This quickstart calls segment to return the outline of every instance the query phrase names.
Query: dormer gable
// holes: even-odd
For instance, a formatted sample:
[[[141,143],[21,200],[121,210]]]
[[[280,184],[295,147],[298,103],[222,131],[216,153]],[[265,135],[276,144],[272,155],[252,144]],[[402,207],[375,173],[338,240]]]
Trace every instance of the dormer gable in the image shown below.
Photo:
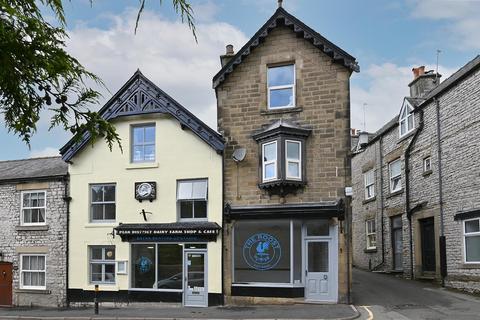
[[[399,132],[399,137],[401,138],[405,136],[409,133],[413,131],[415,127],[414,111],[414,107],[410,101],[406,98],[405,98],[402,105],[398,118]]]

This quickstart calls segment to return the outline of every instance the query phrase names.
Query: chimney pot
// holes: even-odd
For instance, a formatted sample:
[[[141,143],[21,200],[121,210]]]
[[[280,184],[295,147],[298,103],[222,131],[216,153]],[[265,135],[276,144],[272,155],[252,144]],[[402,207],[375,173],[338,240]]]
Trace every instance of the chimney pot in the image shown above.
[[[227,46],[226,44],[226,55],[234,55],[234,49],[232,44],[228,44]]]
[[[413,73],[414,75],[414,79],[415,79],[424,74],[425,72],[425,66],[421,66],[417,68],[412,68]]]

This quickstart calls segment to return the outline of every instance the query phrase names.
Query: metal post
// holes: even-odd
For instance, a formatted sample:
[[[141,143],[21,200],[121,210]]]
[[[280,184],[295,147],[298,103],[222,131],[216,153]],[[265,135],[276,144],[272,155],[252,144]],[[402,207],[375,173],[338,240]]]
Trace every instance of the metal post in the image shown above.
[[[99,285],[95,285],[94,298],[94,311],[95,315],[98,315],[99,313],[99,306],[98,302],[97,295],[99,291]]]

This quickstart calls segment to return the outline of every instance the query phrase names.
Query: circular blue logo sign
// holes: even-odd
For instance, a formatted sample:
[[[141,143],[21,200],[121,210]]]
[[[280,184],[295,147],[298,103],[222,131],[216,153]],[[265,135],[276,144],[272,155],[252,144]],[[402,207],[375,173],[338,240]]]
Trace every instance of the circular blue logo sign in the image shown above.
[[[280,243],[273,235],[266,233],[258,233],[253,235],[245,241],[243,248],[243,256],[246,263],[255,270],[268,270],[274,268],[280,260],[281,256],[281,247]]]
[[[141,273],[145,273],[149,271],[150,271],[152,263],[152,262],[148,257],[142,256],[138,259],[137,263],[139,270]]]

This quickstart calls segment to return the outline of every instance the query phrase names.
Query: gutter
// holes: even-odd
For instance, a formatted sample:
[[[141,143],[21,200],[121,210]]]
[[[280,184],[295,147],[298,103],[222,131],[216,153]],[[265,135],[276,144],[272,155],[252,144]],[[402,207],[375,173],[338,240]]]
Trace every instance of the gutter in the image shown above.
[[[424,116],[423,109],[420,109],[419,113],[420,119],[419,125],[406,149],[404,154],[405,162],[405,196],[406,210],[407,216],[409,223],[409,238],[410,260],[410,276],[412,280],[414,279],[413,260],[413,240],[412,223],[411,219],[414,212],[410,207],[410,188],[409,173],[410,171],[409,166],[409,162],[411,150],[417,139],[419,134],[422,130],[424,125]]]

